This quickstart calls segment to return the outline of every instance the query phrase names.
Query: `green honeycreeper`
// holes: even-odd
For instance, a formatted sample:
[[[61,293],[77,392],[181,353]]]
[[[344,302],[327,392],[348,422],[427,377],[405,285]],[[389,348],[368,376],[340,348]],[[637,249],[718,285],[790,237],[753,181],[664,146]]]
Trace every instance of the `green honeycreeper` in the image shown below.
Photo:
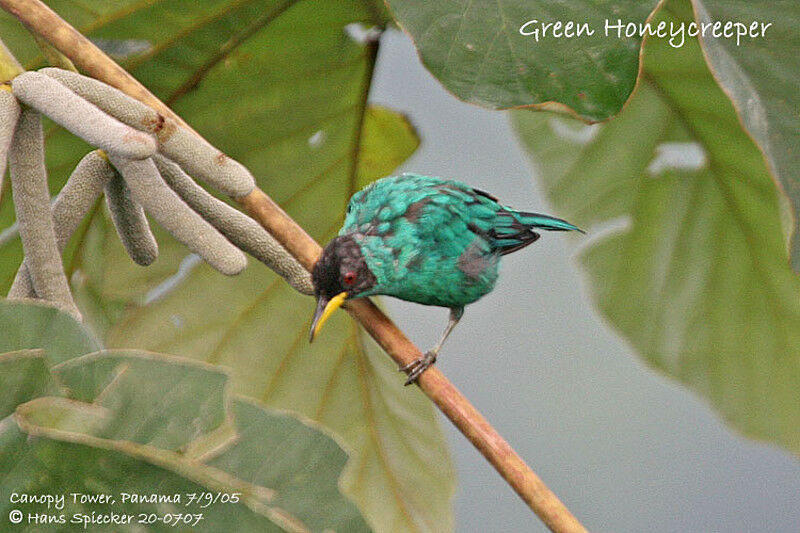
[[[414,174],[379,179],[350,198],[344,224],[338,235],[324,249],[312,272],[317,304],[310,335],[311,341],[333,311],[342,305],[345,300],[382,294],[421,304],[450,308],[449,322],[440,340],[432,350],[400,370],[408,373],[407,385],[413,382],[435,361],[444,342],[463,314],[464,307],[492,291],[497,280],[500,257],[523,248],[541,237],[535,230],[568,231],[581,229],[563,220],[541,214],[518,211],[503,205],[494,196],[456,181]]]

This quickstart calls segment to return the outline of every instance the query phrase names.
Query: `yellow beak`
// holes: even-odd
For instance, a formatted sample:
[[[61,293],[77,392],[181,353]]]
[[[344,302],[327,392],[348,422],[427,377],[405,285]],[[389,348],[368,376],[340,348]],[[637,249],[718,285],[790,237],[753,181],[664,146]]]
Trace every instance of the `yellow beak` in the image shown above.
[[[328,301],[321,297],[318,299],[317,306],[311,328],[309,342],[312,342],[319,331],[330,316],[335,310],[342,306],[348,295],[347,292],[342,292]]]

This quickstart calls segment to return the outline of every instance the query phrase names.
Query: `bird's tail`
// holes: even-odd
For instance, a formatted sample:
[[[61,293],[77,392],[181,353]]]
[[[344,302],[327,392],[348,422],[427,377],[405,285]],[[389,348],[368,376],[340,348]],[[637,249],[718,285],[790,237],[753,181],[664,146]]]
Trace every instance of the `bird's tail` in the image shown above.
[[[516,211],[508,209],[502,209],[498,214],[495,226],[490,233],[492,240],[492,247],[503,256],[521,249],[535,242],[541,236],[534,230],[541,229],[552,231],[575,231],[584,232],[572,224],[561,219],[542,214]]]
[[[577,231],[582,233],[586,233],[576,226],[564,220],[546,215],[537,213],[523,212],[515,212],[519,221],[530,229],[542,229],[552,231]]]

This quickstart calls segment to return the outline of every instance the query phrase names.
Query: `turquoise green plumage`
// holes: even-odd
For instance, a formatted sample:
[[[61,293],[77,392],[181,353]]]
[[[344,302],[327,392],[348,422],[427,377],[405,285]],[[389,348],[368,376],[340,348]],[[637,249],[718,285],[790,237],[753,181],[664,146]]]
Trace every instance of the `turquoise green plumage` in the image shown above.
[[[348,204],[346,219],[338,237],[329,243],[312,272],[318,303],[311,338],[327,317],[326,310],[334,296],[343,295],[335,306],[343,300],[381,294],[427,305],[451,308],[451,321],[442,341],[410,370],[409,383],[434,361],[444,339],[461,316],[464,307],[488,293],[494,288],[501,256],[523,248],[540,238],[535,229],[558,231],[581,230],[566,221],[545,215],[518,211],[503,205],[493,196],[459,182],[413,174],[380,179],[353,196]]]
[[[523,213],[503,206],[493,197],[459,182],[412,174],[381,179],[355,194],[350,200],[345,221],[339,235],[365,235],[359,242],[366,262],[378,281],[375,287],[358,295],[384,294],[423,304],[447,307],[459,307],[472,303],[493,289],[497,278],[500,255],[516,250],[538,238],[529,228],[571,230],[578,229],[567,222],[542,215]]]

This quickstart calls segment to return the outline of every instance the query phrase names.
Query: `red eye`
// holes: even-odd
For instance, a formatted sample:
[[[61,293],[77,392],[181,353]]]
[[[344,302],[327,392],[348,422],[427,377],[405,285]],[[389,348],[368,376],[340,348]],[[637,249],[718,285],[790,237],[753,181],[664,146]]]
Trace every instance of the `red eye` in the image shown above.
[[[357,276],[355,272],[350,271],[346,273],[345,272],[343,279],[344,283],[348,285],[352,285],[355,281]]]

